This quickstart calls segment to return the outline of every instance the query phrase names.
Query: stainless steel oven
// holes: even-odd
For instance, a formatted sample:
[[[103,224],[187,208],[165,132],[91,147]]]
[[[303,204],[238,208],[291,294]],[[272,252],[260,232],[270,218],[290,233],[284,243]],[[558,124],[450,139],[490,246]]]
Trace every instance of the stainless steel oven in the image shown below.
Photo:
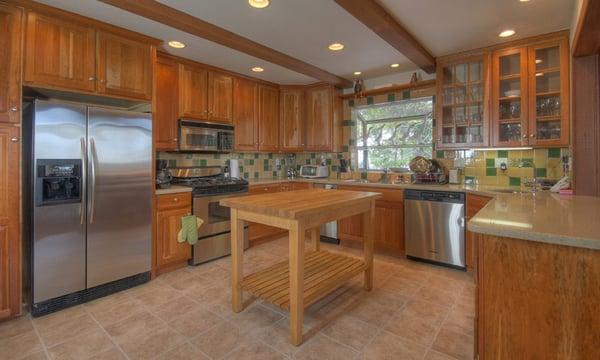
[[[198,241],[193,247],[192,264],[198,264],[230,254],[231,249],[230,242],[230,208],[224,207],[219,204],[220,200],[225,198],[244,195],[247,194],[247,187],[243,192],[204,196],[194,196],[193,201],[193,214],[204,220],[204,224],[199,228],[199,237]],[[246,225],[244,228],[244,248],[248,248],[248,230]]]
[[[234,144],[234,127],[230,125],[202,122],[182,119],[179,122],[179,151],[186,151],[211,152],[232,152]]]

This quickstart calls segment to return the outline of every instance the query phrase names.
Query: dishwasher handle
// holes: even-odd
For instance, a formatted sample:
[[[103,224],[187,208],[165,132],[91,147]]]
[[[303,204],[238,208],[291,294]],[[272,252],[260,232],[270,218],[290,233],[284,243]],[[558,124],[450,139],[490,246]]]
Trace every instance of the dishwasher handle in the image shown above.
[[[465,203],[465,194],[459,192],[437,191],[407,189],[404,193],[405,200],[431,201],[432,202],[456,203],[463,204]]]

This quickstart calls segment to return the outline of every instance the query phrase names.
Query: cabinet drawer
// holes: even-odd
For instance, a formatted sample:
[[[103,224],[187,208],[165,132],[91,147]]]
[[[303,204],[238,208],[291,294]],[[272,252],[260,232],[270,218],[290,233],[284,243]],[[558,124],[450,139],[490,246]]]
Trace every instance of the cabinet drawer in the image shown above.
[[[403,202],[403,190],[399,189],[389,189],[378,187],[359,186],[349,185],[351,186],[346,185],[346,186],[343,185],[338,187],[338,189],[345,190],[355,191],[374,192],[382,194],[382,198],[381,198],[376,201],[397,202]]]
[[[191,208],[191,193],[176,193],[174,194],[166,194],[157,196],[157,207],[159,210],[176,208],[189,207]]]
[[[253,185],[249,187],[249,194],[252,195],[260,194],[273,193],[282,191],[281,188],[281,184],[279,183],[275,183],[273,184],[257,185]]]

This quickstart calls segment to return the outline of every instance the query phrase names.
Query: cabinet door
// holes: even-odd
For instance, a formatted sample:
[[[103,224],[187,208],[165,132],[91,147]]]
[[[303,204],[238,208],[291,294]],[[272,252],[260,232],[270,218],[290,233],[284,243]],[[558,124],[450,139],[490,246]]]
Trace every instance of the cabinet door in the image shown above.
[[[202,68],[181,63],[179,73],[179,117],[191,119],[208,120],[208,71]]]
[[[177,235],[181,228],[181,217],[189,214],[191,210],[187,207],[183,208],[178,208],[167,210],[159,210],[157,213],[156,227],[157,244],[156,253],[157,259],[156,263],[158,268],[185,262],[190,258],[191,252],[191,246],[187,243],[181,243],[177,242]]]
[[[332,89],[328,86],[318,86],[320,87],[309,88],[306,92],[306,143],[305,151],[332,151],[333,145],[333,127],[332,108],[333,104],[332,99]]]
[[[437,136],[436,141],[438,149],[445,149],[488,146],[489,140],[489,93],[488,89],[489,81],[489,56],[477,56],[471,58],[463,59],[458,62],[438,65],[437,78],[437,95],[440,100],[436,105],[440,120],[436,122],[436,130]]]
[[[156,94],[156,98],[154,120],[154,128],[156,148],[160,150],[176,150],[178,142],[178,105],[177,101],[178,87],[178,64],[174,61],[168,58],[158,57],[155,68]]]
[[[234,81],[234,96],[233,119],[235,130],[235,147],[236,151],[258,151],[258,145],[258,84],[248,80],[236,78]]]
[[[259,85],[259,150],[261,151],[274,152],[279,151],[279,93],[278,89],[269,86]]]
[[[19,128],[8,124],[0,124],[0,319],[19,315],[21,311],[21,247],[19,197],[19,150],[20,146],[18,142]]]
[[[21,90],[20,82],[21,74],[21,27],[22,11],[18,8],[10,6],[4,4],[0,4],[0,90],[0,123],[19,123],[21,102],[20,98]]]
[[[97,43],[98,55],[97,62],[98,92],[103,94],[148,100],[152,98],[152,50],[150,45],[105,32],[98,32]]]
[[[96,86],[95,53],[95,33],[94,29],[81,25],[29,12],[27,18],[25,57],[25,82],[35,85],[61,88],[71,90],[94,91]]]
[[[565,39],[559,42],[547,43],[530,47],[528,60],[529,78],[529,145],[560,146],[567,146],[569,142],[569,53],[568,40]]]
[[[281,151],[303,151],[305,143],[304,134],[304,129],[305,125],[304,120],[304,109],[305,103],[303,90],[297,90],[282,90],[280,93],[281,110],[280,119],[281,125],[280,129],[281,135]]]
[[[233,111],[233,77],[222,74],[211,72],[209,74],[209,97],[208,101],[209,105],[209,116],[210,120],[219,122],[232,123]]]
[[[386,253],[399,254],[404,253],[404,218],[403,203],[380,201],[376,201],[375,214],[375,231],[374,246],[376,250]]]
[[[527,108],[528,104],[527,97],[527,48],[517,48],[499,51],[493,54],[492,106],[492,133],[494,146],[521,146],[528,144]]]
[[[476,234],[466,230],[466,238],[465,242],[466,254],[466,263],[467,271],[470,272],[476,273],[477,261],[477,238]],[[467,195],[467,200],[466,217],[465,221],[467,222],[489,202],[491,198],[482,196],[472,195]]]

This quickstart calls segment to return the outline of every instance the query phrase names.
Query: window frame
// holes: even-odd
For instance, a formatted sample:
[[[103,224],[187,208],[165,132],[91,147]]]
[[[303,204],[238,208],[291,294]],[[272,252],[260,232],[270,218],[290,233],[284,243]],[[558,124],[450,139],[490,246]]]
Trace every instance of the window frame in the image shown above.
[[[357,138],[354,152],[357,160],[357,168],[361,171],[382,171],[386,169],[368,168],[369,160],[369,149],[403,149],[426,148],[430,148],[432,157],[435,150],[435,143],[434,139],[435,129],[434,111],[435,107],[435,97],[425,97],[420,98],[411,99],[408,101],[415,101],[421,99],[425,101],[430,99],[432,104],[430,111],[422,114],[400,117],[394,117],[370,120],[365,120],[358,110],[370,108],[388,106],[395,104],[402,103],[404,100],[367,105],[355,107],[352,111],[356,121]],[[368,146],[366,134],[368,125],[372,124],[395,123],[406,121],[423,120],[425,123],[429,117],[431,124],[432,138],[430,143],[425,143],[415,144]],[[364,145],[359,147],[358,127],[361,127],[362,140]],[[360,167],[359,154],[362,150],[363,158],[362,164],[366,167]]]

